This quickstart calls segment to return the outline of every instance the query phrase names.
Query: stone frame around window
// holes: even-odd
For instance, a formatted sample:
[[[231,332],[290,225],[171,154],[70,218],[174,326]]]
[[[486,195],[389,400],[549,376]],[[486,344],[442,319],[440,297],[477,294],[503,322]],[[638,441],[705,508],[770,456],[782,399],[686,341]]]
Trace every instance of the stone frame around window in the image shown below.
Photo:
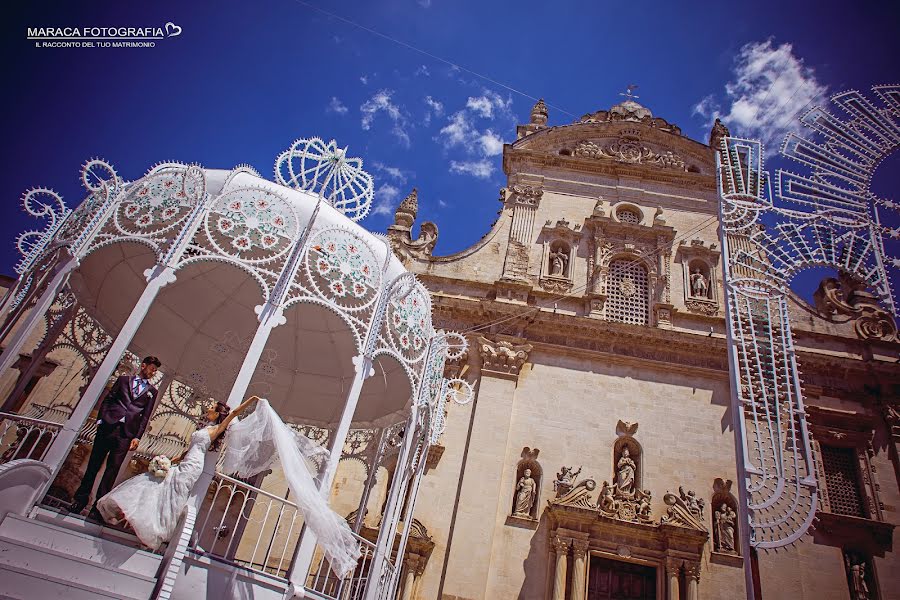
[[[816,537],[824,543],[840,547],[851,546],[868,555],[881,556],[892,547],[893,525],[885,521],[883,512],[885,508],[879,494],[880,487],[876,468],[872,460],[875,453],[873,443],[877,421],[867,414],[814,406],[808,406],[807,410],[813,446],[817,479],[822,492],[819,496],[821,503],[817,511]],[[835,513],[831,509],[821,450],[822,444],[853,449],[855,455],[860,499],[865,517],[860,517]]]
[[[539,284],[546,291],[552,293],[564,293],[572,289],[574,284],[575,264],[582,232],[582,225],[572,225],[565,219],[559,219],[554,225],[551,220],[546,222],[542,229],[540,237],[542,250]],[[551,260],[554,250],[558,250],[562,248],[566,249],[567,260],[562,274],[552,274]]]

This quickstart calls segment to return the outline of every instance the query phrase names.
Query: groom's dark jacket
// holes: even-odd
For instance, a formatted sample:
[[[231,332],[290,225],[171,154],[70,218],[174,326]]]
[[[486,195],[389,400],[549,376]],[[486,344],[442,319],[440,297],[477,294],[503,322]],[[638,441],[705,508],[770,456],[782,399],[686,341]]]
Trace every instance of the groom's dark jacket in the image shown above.
[[[157,389],[151,384],[146,385],[140,395],[135,398],[133,394],[133,376],[120,376],[106,394],[100,404],[98,416],[104,423],[111,424],[118,422],[124,417],[123,435],[130,439],[140,439],[146,428],[153,410],[157,393]]]

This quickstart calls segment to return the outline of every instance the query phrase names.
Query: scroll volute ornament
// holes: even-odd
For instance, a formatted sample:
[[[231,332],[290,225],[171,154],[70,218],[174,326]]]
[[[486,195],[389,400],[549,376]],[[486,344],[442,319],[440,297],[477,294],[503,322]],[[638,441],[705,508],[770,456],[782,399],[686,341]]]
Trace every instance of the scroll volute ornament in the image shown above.
[[[876,339],[890,341],[897,338],[897,326],[891,314],[879,305],[878,298],[867,290],[865,285],[844,272],[837,278],[824,278],[813,296],[816,309],[827,318],[843,317],[848,320],[853,320],[856,334],[862,339]]]

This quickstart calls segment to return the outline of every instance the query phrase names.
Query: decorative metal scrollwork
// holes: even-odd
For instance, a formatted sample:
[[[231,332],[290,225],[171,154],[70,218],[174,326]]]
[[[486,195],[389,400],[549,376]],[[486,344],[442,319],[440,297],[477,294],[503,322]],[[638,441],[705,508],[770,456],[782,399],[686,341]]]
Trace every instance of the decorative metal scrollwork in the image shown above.
[[[745,495],[750,518],[752,546],[769,550],[794,543],[806,533],[814,518],[819,497],[787,304],[789,282],[796,273],[811,266],[829,266],[870,287],[895,319],[897,313],[886,266],[900,266],[900,260],[885,256],[884,237],[900,237],[900,232],[881,226],[879,208],[897,209],[895,202],[876,197],[869,187],[877,164],[900,146],[900,85],[874,86],[873,91],[883,102],[877,106],[855,90],[834,96],[831,101],[847,116],[843,119],[817,106],[800,119],[818,135],[819,140],[808,140],[791,133],[782,145],[782,154],[813,169],[811,177],[779,170],[774,195],[763,162],[763,150],[760,142],[724,136],[719,149],[719,186],[722,241],[728,309],[728,335],[736,350],[730,353],[736,424],[744,440]]]

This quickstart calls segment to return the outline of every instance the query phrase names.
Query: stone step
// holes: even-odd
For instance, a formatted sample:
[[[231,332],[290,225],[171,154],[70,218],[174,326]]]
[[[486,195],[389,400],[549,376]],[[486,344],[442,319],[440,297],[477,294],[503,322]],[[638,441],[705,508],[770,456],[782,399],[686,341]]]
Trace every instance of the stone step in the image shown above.
[[[0,534],[0,578],[3,582],[3,593],[15,598],[62,598],[99,597],[104,598],[145,599],[150,597],[156,582],[155,577],[149,577],[119,568],[114,558],[105,563],[101,562],[103,554],[97,553],[94,561],[16,539],[9,539]],[[101,547],[108,547],[106,542]]]
[[[155,578],[162,556],[139,549],[137,539],[132,535],[84,521],[78,517],[56,515],[56,520],[49,522],[43,519],[46,517],[39,514],[33,520],[16,515],[10,515],[0,523],[0,537],[15,542],[19,542],[105,567],[111,566],[119,570],[132,573],[141,577]]]
[[[2,584],[0,591],[0,599],[27,600],[39,599],[44,600],[95,600],[114,599],[119,600],[130,597],[117,594],[108,594],[91,587],[83,587],[68,581],[61,580],[51,575],[44,573],[39,574],[6,565],[0,565],[0,580]]]

